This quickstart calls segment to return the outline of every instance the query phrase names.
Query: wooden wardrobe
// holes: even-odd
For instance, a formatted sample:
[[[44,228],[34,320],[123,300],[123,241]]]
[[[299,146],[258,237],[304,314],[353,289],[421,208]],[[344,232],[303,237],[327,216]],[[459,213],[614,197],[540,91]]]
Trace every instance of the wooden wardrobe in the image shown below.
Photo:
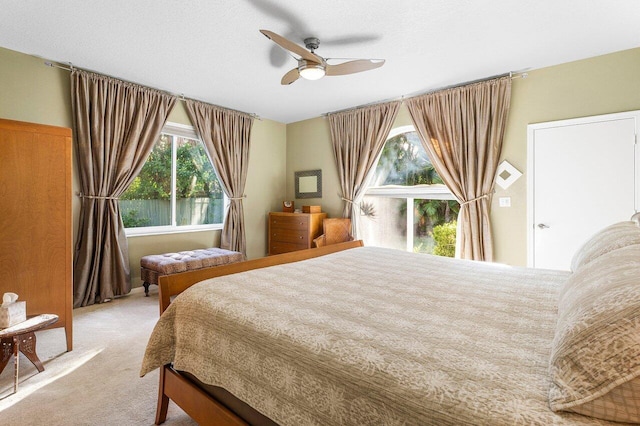
[[[72,165],[71,161],[72,129],[0,119],[0,296],[6,292],[19,294],[19,300],[26,301],[27,316],[46,313],[59,315],[59,320],[49,328],[65,327],[67,351],[72,350],[72,234],[71,201],[72,190],[71,175]]]

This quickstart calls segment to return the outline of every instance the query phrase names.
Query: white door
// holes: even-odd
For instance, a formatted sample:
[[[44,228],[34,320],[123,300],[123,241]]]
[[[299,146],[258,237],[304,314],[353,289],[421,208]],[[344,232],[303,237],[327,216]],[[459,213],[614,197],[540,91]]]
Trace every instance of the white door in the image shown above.
[[[636,201],[638,188],[635,167],[637,163],[635,143],[636,126],[640,115],[640,111],[536,124],[528,126],[528,218],[529,236],[528,263],[531,267],[569,270],[572,256],[585,240],[598,230],[613,223],[629,219],[637,209]]]

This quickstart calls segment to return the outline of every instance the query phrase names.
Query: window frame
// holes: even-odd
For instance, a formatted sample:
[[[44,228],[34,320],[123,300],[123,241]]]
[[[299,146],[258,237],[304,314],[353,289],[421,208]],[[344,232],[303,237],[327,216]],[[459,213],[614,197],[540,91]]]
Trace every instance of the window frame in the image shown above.
[[[392,198],[407,198],[424,199],[447,200],[455,200],[460,202],[453,194],[445,184],[434,184],[432,185],[416,185],[412,186],[396,185],[368,186],[364,196],[376,196]],[[393,128],[385,140],[385,146],[388,140],[400,134],[417,131],[413,125],[408,125]],[[380,159],[378,158],[373,169],[371,171],[371,178],[373,178]]]
[[[460,202],[449,189],[445,184],[433,184],[431,185],[416,185],[412,186],[396,185],[368,186],[365,192],[364,196],[405,199],[407,208],[407,230],[412,229],[414,222],[414,211],[413,207],[415,199],[430,200],[454,200]],[[415,126],[411,125],[406,125],[392,129],[385,140],[385,146],[389,139],[403,133],[416,132]],[[406,251],[413,252],[414,238],[413,232],[407,232],[406,245]],[[378,158],[373,169],[370,176],[372,179],[375,174],[380,158]],[[380,154],[382,156],[382,149]]]
[[[222,229],[227,215],[229,203],[229,199],[223,190],[223,222],[215,224],[187,225],[177,225],[176,220],[176,196],[177,174],[177,142],[175,137],[180,137],[192,139],[203,143],[193,126],[186,125],[172,122],[166,122],[160,134],[167,134],[173,136],[172,141],[172,160],[171,183],[172,187],[171,196],[171,225],[165,225],[125,228],[125,235],[128,237],[169,234],[218,230]],[[220,181],[218,173],[214,166],[213,167],[217,177]]]

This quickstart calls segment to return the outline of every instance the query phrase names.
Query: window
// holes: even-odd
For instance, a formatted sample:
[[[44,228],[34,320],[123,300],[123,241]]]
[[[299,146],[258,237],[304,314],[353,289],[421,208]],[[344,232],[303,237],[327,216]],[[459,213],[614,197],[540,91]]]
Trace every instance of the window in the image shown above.
[[[204,229],[220,228],[224,220],[226,198],[202,142],[197,137],[192,127],[167,123],[140,173],[121,197],[119,202],[124,225],[128,235]]]
[[[361,221],[361,231],[366,244],[403,249],[409,251],[454,256],[456,223],[459,205],[454,196],[444,184],[429,159],[413,126],[406,126],[394,130],[388,137],[375,170],[374,176],[361,205],[361,214],[365,216]]]

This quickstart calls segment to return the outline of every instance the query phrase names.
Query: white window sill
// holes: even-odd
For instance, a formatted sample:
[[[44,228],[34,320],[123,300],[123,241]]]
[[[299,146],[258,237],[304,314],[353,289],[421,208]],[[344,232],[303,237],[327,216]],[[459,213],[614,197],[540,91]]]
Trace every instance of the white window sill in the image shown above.
[[[435,199],[438,200],[456,200],[455,196],[450,191],[444,184],[434,184],[432,185],[418,185],[412,186],[388,185],[377,187],[369,187],[364,195],[369,196],[375,196],[397,198]]]
[[[170,227],[159,227],[137,228],[131,228],[125,229],[125,234],[127,238],[134,237],[161,235],[177,234],[197,232],[202,232],[222,230],[223,226],[222,224],[215,224],[217,225],[203,226],[192,226]]]

